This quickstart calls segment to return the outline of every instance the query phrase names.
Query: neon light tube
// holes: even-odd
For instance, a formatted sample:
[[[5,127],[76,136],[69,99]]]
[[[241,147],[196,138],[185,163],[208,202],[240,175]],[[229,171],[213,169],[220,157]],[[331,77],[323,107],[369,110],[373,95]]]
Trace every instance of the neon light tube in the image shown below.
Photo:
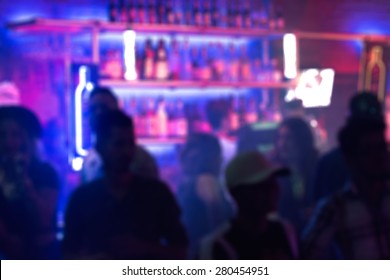
[[[131,30],[128,30],[123,33],[124,51],[124,56],[125,72],[124,76],[125,80],[130,80],[128,81],[136,80],[137,78],[136,65],[135,44],[136,40],[136,35],[135,31]]]
[[[75,146],[76,152],[81,156],[86,156],[89,152],[83,148],[83,135],[82,118],[83,114],[82,105],[82,98],[83,92],[86,87],[91,87],[91,83],[87,83],[87,72],[88,68],[85,66],[81,66],[79,69],[79,83],[75,91]]]
[[[81,170],[83,165],[83,160],[84,162],[83,158],[79,157],[77,157],[72,160],[72,167],[74,171],[79,171]]]
[[[284,76],[289,79],[293,79],[296,78],[297,74],[297,45],[296,36],[293,34],[285,34],[283,40],[283,46],[285,65],[284,72]]]

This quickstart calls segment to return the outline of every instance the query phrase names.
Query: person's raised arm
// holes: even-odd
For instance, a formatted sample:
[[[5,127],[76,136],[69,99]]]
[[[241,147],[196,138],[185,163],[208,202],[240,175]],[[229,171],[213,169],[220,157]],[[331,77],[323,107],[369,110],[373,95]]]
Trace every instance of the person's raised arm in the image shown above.
[[[334,240],[337,229],[337,208],[335,203],[330,200],[324,200],[319,203],[315,212],[305,232],[304,233],[302,241],[302,246],[301,250],[303,259],[320,259],[327,258],[326,254],[331,246]]]

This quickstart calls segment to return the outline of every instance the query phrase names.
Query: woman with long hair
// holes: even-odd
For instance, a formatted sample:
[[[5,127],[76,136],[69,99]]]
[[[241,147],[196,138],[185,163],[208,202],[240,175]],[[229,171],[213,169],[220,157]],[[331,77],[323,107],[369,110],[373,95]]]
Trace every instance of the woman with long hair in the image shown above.
[[[310,188],[312,187],[316,164],[318,157],[318,153],[315,147],[315,141],[310,127],[304,119],[294,117],[286,119],[281,123],[277,131],[275,143],[275,148],[271,156],[272,161],[276,164],[287,166],[290,170],[292,174],[288,177],[281,180],[281,199],[279,209],[279,214],[290,221],[296,227],[296,231],[300,233],[304,226],[310,210],[311,204],[309,200]]]

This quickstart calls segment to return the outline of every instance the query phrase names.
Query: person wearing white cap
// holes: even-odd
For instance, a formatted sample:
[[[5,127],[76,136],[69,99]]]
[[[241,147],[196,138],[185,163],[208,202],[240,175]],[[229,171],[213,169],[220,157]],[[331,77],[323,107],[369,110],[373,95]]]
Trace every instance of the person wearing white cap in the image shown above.
[[[297,243],[293,229],[285,223],[278,219],[270,217],[276,212],[278,201],[278,185],[276,179],[277,176],[288,174],[289,171],[285,168],[272,166],[259,151],[251,151],[236,156],[228,165],[225,172],[225,176],[226,184],[231,194],[237,205],[237,214],[231,222],[212,235],[208,237],[203,241],[201,250],[199,256],[202,259],[294,259],[298,257]]]

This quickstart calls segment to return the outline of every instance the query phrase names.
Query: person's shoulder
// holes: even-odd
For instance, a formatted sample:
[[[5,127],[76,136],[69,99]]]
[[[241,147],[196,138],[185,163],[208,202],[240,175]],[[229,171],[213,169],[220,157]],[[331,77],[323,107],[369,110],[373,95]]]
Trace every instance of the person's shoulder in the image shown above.
[[[206,260],[213,259],[217,259],[216,255],[218,250],[219,252],[222,247],[226,247],[225,239],[224,238],[231,228],[231,227],[230,223],[226,223],[207,235],[202,239],[200,243],[199,250],[200,250],[198,254],[200,259]]]
[[[321,156],[320,156],[319,160],[322,162],[330,163],[335,161],[339,161],[343,159],[343,157],[340,149],[338,147],[333,149],[332,149],[325,153]]]
[[[103,190],[102,183],[102,179],[97,179],[90,182],[79,185],[73,192],[71,196],[79,198],[90,197],[101,192]]]
[[[53,188],[59,188],[60,181],[58,173],[54,167],[49,163],[44,161],[34,160],[32,166],[32,174],[33,178],[35,177],[37,181],[39,181],[43,186]]]
[[[138,188],[144,190],[142,191],[150,192],[155,194],[166,193],[171,193],[171,191],[168,185],[164,182],[159,179],[143,176],[138,175],[134,174],[134,181]]]
[[[47,173],[49,175],[58,175],[55,169],[49,162],[44,161],[40,161],[36,160],[38,161],[34,161],[33,166],[34,164],[34,169],[38,170],[38,168],[40,172]]]

